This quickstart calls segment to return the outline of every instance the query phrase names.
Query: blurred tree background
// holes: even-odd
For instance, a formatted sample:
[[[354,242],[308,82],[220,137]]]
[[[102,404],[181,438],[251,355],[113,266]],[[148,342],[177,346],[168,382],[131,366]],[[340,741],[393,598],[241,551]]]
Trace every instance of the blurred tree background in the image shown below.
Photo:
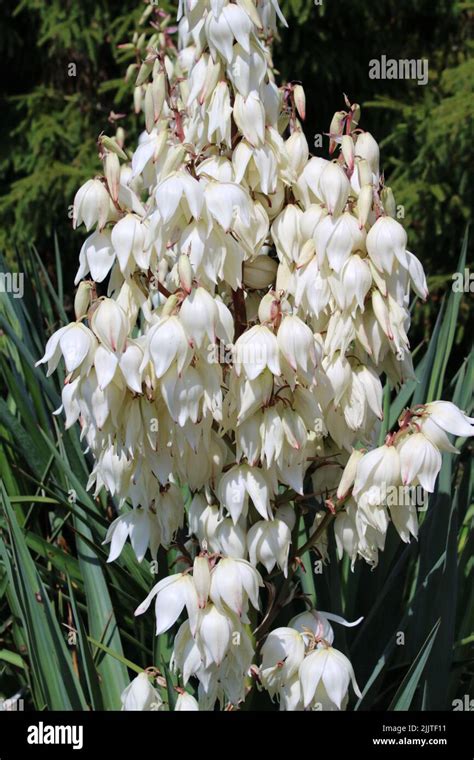
[[[130,40],[144,8],[137,0],[39,0],[4,0],[5,17],[0,30],[0,52],[6,69],[12,74],[4,78],[0,96],[3,117],[0,129],[0,248],[11,262],[14,251],[33,243],[49,268],[54,269],[54,234],[58,240],[65,271],[66,289],[71,288],[82,236],[72,231],[70,208],[76,191],[86,179],[101,171],[96,142],[101,131],[112,133],[116,130],[108,120],[111,112],[129,114],[131,109],[130,86],[124,83],[125,55],[117,46]],[[129,115],[127,127],[138,134],[139,120]]]
[[[381,145],[386,182],[392,187],[398,204],[403,204],[411,249],[423,262],[430,276],[431,301],[415,308],[416,340],[429,333],[440,296],[450,287],[464,232],[472,212],[472,185],[468,169],[473,166],[474,66],[471,37],[474,3],[455,0],[380,0],[375,4],[362,0],[280,0],[289,25],[275,45],[274,60],[283,80],[302,80],[307,94],[306,134],[313,153],[327,156],[327,138],[323,138],[323,148],[314,147],[314,135],[327,132],[333,112],[344,108],[343,93],[362,105],[362,127],[372,132]],[[69,210],[78,185],[100,169],[95,143],[101,131],[114,133],[109,113],[127,114],[119,123],[127,128],[131,145],[141,129],[140,119],[132,114],[131,84],[124,83],[124,71],[135,53],[119,49],[119,43],[129,42],[145,7],[135,0],[3,0],[4,19],[0,31],[0,52],[7,75],[0,89],[2,116],[0,131],[0,248],[11,262],[24,245],[35,245],[54,277],[54,235],[56,234],[64,266],[66,291],[70,293],[82,234],[72,232]],[[369,61],[384,54],[389,58],[429,59],[429,82],[424,86],[408,80],[369,79]],[[462,334],[469,315],[466,298],[456,338],[463,345],[468,337]],[[175,13],[175,0],[160,0],[159,6]]]

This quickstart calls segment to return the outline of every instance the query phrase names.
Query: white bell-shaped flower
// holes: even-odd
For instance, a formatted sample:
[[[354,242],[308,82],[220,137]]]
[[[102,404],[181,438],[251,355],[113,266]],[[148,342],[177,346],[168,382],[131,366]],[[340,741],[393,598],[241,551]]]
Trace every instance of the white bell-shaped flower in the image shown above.
[[[291,368],[296,372],[301,371],[303,376],[314,370],[316,363],[316,351],[313,332],[297,315],[289,315],[284,317],[278,330],[277,339],[278,347]]]
[[[126,341],[130,330],[130,325],[127,316],[123,310],[113,299],[106,298],[99,302],[98,308],[94,311],[91,322],[91,326],[93,331],[102,344],[111,352],[118,354],[122,354],[124,350]]]
[[[156,203],[161,217],[164,223],[170,222],[175,216],[178,210],[182,211],[187,216],[193,216],[196,220],[200,217],[204,201],[204,193],[203,188],[199,181],[183,170],[184,171],[176,172],[168,177],[159,184],[155,192]]]
[[[271,519],[270,499],[272,491],[269,481],[262,469],[245,465],[236,465],[223,474],[219,482],[217,494],[220,502],[226,509],[236,524],[241,516],[247,514],[249,496],[259,513],[264,519]]]
[[[272,695],[295,675],[304,659],[305,653],[305,643],[300,633],[291,627],[281,627],[270,632],[262,647],[262,661],[260,671],[262,682],[265,687]]]
[[[219,610],[230,610],[240,617],[245,614],[248,606],[248,600],[257,610],[259,605],[259,587],[263,585],[262,578],[256,569],[248,562],[242,559],[223,558],[216,564],[211,573],[210,597]]]
[[[156,636],[168,630],[177,620],[185,606],[187,610],[192,629],[196,622],[198,603],[198,597],[192,577],[188,574],[178,573],[167,577],[157,583],[143,602],[135,609],[135,615],[141,615],[147,610],[154,598],[155,600],[156,628]]]
[[[177,373],[181,373],[191,360],[192,353],[186,333],[182,324],[177,316],[166,316],[151,328],[147,336],[148,341],[147,346],[147,351],[153,363],[155,372],[158,378],[162,377],[170,367],[173,362],[176,362]],[[149,358],[145,352],[144,365]]]
[[[249,529],[247,538],[248,544],[250,561],[254,566],[260,561],[269,573],[272,571],[276,564],[282,569],[286,578],[288,569],[288,557],[291,541],[291,531],[287,524],[282,520],[277,517],[273,520],[268,520],[258,521]]]
[[[97,222],[100,230],[103,229],[108,219],[110,206],[110,197],[104,184],[98,179],[90,179],[78,190],[74,199],[73,216],[73,223],[74,229],[84,223],[88,232]]]
[[[325,203],[328,211],[332,216],[337,217],[341,214],[346,204],[350,190],[350,183],[343,169],[337,164],[333,162],[329,162],[322,172],[319,178],[319,188],[322,199]]]
[[[159,693],[151,684],[147,673],[144,672],[137,675],[124,690],[121,695],[122,711],[156,711],[161,710],[163,706],[163,702]]]
[[[256,91],[251,91],[246,99],[238,93],[236,95],[233,110],[233,115],[238,128],[251,145],[258,147],[263,145],[265,137],[265,113],[263,105]]]
[[[179,693],[175,704],[174,711],[199,711],[199,706],[197,700],[192,695],[187,692],[183,690]]]
[[[386,444],[366,453],[359,460],[357,464],[357,472],[353,489],[353,493],[356,498],[362,490],[383,494],[386,490],[388,486],[394,485],[399,483],[401,479],[400,468],[400,456],[397,447],[386,445]]]
[[[341,710],[344,697],[345,699],[351,680],[354,691],[359,698],[362,696],[356,681],[352,665],[345,655],[330,646],[324,646],[309,653],[299,667],[299,675],[302,687],[304,703],[305,707],[309,707],[315,698],[318,685],[322,684],[329,699]]]
[[[115,261],[116,255],[112,245],[111,236],[107,230],[100,232],[96,231],[85,240],[82,246],[79,256],[80,266],[75,279],[76,286],[82,278],[90,271],[92,279],[96,282],[102,282],[110,271]]]
[[[62,355],[68,372],[72,372],[80,368],[83,375],[88,373],[98,344],[91,330],[81,323],[71,323],[55,332],[47,342],[44,355],[36,364],[48,363],[48,377],[55,370]]]
[[[381,272],[392,273],[395,262],[398,260],[401,265],[407,269],[408,263],[406,253],[407,235],[404,229],[400,223],[388,216],[381,216],[370,229],[367,235],[366,242],[367,250],[370,258],[377,269]]]
[[[474,435],[474,418],[469,417],[454,404],[448,401],[436,401],[425,405],[424,413],[428,415],[431,420],[443,430],[456,436],[469,437]]]
[[[402,440],[398,447],[400,458],[402,480],[404,485],[419,483],[424,489],[430,493],[434,491],[435,482],[440,469],[442,462],[441,454],[435,445],[422,433],[412,433]]]

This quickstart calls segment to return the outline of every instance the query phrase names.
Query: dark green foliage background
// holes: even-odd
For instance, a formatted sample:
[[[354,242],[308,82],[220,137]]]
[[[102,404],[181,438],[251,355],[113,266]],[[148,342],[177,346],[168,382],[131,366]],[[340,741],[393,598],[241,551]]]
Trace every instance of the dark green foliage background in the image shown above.
[[[129,41],[143,9],[135,0],[71,0],[5,0],[2,8],[4,17],[0,29],[0,48],[5,76],[0,92],[2,115],[0,137],[0,247],[10,258],[17,247],[34,243],[49,266],[52,262],[54,231],[58,236],[66,266],[65,276],[70,286],[81,237],[73,233],[68,212],[78,186],[102,167],[97,157],[96,139],[101,131],[114,131],[108,120],[110,110],[130,112],[130,89],[123,81],[125,66],[120,62],[124,57],[117,48],[118,43]],[[69,64],[75,64],[77,76],[69,76]],[[133,116],[131,126],[138,130],[138,121]]]

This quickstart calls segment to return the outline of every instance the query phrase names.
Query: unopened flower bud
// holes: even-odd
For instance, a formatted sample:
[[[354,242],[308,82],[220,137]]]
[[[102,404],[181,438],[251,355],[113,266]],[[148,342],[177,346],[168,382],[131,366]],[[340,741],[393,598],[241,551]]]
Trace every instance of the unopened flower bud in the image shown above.
[[[355,480],[357,471],[357,466],[364,453],[359,450],[354,449],[351,454],[343,472],[337,491],[337,498],[341,499],[345,497],[349,491]]]
[[[188,294],[191,292],[193,279],[193,273],[192,268],[189,257],[185,254],[181,254],[178,260],[178,272],[181,288]]]
[[[364,132],[359,134],[358,135],[356,145],[356,153],[359,157],[368,161],[371,170],[375,175],[379,175],[379,163],[380,153],[378,144],[369,132]]]
[[[125,81],[127,82],[131,81],[132,77],[135,75],[137,68],[137,64],[135,63],[130,63],[126,70],[125,77]]]
[[[153,92],[151,84],[146,86],[145,95],[144,107],[145,117],[145,122],[146,130],[149,134],[153,129],[155,120],[154,115],[154,111]]]
[[[314,239],[310,237],[310,239],[306,241],[302,248],[298,259],[296,263],[298,268],[304,267],[315,255],[316,251]]]
[[[211,579],[209,567],[209,563],[207,557],[198,557],[195,558],[193,566],[193,578],[198,598],[198,602],[199,608],[203,609],[206,606],[209,594]]]
[[[136,34],[138,35],[135,37],[135,44],[137,49],[140,50],[142,49],[144,45],[146,40],[146,35],[144,31],[141,35]],[[152,38],[150,38],[150,46],[152,43]]]
[[[135,87],[134,90],[133,94],[134,110],[136,114],[139,114],[141,110],[143,97],[143,92],[141,87]]]
[[[308,161],[309,153],[308,144],[306,138],[301,130],[295,130],[285,143],[287,151],[289,155],[291,165],[296,175],[299,175],[306,165]]]
[[[210,57],[203,86],[199,95],[199,103],[202,104],[213,94],[219,81],[221,74],[221,66],[220,62],[214,63]],[[221,93],[227,92],[223,81],[224,88]]]
[[[141,64],[135,84],[135,87],[139,87],[147,81],[149,76],[152,71],[154,64],[155,58],[151,58],[146,60]]]
[[[392,189],[387,186],[383,188],[381,194],[381,198],[384,209],[386,214],[393,218],[396,218],[396,204],[394,195]]]
[[[344,135],[341,140],[341,151],[350,174],[352,174],[354,167],[354,141],[350,135]]]
[[[110,194],[115,203],[118,199],[118,194],[120,182],[120,164],[118,156],[116,153],[108,152],[105,157],[104,166],[105,174]]]
[[[269,291],[261,300],[258,310],[258,318],[262,324],[269,323],[273,323],[278,317],[280,313],[279,305],[279,301],[273,291]]]
[[[239,0],[238,5],[243,8],[249,17],[258,29],[262,30],[262,21],[257,10],[256,11],[254,0]]]
[[[373,177],[371,169],[369,164],[366,159],[357,159],[357,167],[360,187],[363,187],[365,185],[373,185]]]
[[[166,83],[164,71],[161,71],[154,75],[151,86],[154,116],[154,122],[158,121],[161,115],[166,95]]]
[[[329,149],[329,153],[332,154],[335,149],[337,144],[335,140],[330,138],[333,136],[341,136],[344,128],[344,122],[346,118],[347,114],[343,111],[337,111],[334,115],[331,121],[329,129],[330,137]]]
[[[302,120],[304,120],[306,115],[306,99],[304,90],[301,85],[297,84],[294,88],[293,93],[294,102],[298,113]]]
[[[359,123],[360,122],[361,110],[360,105],[356,103],[354,103],[351,108],[353,115],[351,123],[351,127],[356,127]]]
[[[360,190],[357,201],[357,210],[359,225],[362,229],[367,222],[372,207],[373,199],[373,189],[372,185],[364,185]]]
[[[83,318],[87,314],[91,299],[91,292],[93,285],[93,283],[87,281],[83,281],[79,284],[74,301],[74,308],[76,319],[79,320]]]
[[[145,22],[149,17],[153,11],[153,5],[151,4],[152,5],[147,5],[140,18],[138,24],[140,26],[145,23]]]
[[[261,254],[251,261],[245,261],[243,268],[243,282],[249,288],[257,290],[266,288],[274,282],[278,266],[277,262],[268,255]]]
[[[391,340],[393,340],[393,334],[388,309],[382,294],[375,288],[372,293],[372,307],[377,320],[387,337]]]
[[[115,138],[105,135],[101,135],[100,140],[101,145],[107,150],[115,154],[124,160],[128,160],[127,156],[122,149],[123,144],[125,136],[123,128],[119,127],[116,134]]]
[[[115,140],[118,145],[121,149],[123,149],[126,134],[124,129],[122,128],[124,127],[119,126],[116,131]],[[119,156],[126,160],[127,158],[126,154],[122,150]]]
[[[177,295],[171,294],[167,299],[163,307],[161,314],[163,317],[171,315],[174,311],[179,303],[179,299]]]

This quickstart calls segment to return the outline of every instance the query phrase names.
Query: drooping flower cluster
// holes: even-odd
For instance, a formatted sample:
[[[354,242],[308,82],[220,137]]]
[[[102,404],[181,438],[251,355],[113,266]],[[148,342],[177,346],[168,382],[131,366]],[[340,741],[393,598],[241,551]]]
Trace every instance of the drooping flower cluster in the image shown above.
[[[472,435],[472,420],[442,401],[403,413],[399,428],[381,447],[365,453],[358,447],[371,445],[382,417],[382,373],[396,386],[413,375],[408,339],[410,287],[423,299],[428,295],[422,265],[407,248],[407,235],[396,217],[395,201],[380,172],[378,146],[371,134],[359,128],[360,110],[356,103],[335,114],[330,127],[330,158],[311,157],[299,119],[304,119],[305,101],[301,85],[276,86],[269,44],[283,18],[276,0],[180,0],[177,49],[168,20],[158,15],[151,38],[139,42],[146,55],[136,74],[135,107],[144,114],[146,128],[133,152],[125,146],[123,130],[100,140],[104,172],[81,187],[74,201],[74,224],[92,232],[81,247],[75,306],[77,321],[57,331],[48,342],[43,360],[51,374],[63,356],[67,372],[62,398],[67,427],[80,420],[82,436],[96,460],[88,487],[106,488],[125,510],[109,528],[110,562],[118,557],[128,537],[139,561],[171,545],[178,530],[188,529],[187,549],[193,569],[161,580],[137,611],[142,613],[156,596],[157,634],[170,629],[186,606],[188,616],[176,637],[173,663],[186,681],[198,677],[200,710],[244,700],[255,648],[248,602],[258,611],[262,578],[256,567],[291,580],[299,550],[291,540],[300,514],[295,506],[309,484],[336,515],[334,524],[339,551],[375,564],[391,517],[403,540],[417,534],[416,508],[399,500],[387,506],[387,487],[418,485],[431,492],[441,464],[440,451],[453,449],[445,434]],[[343,708],[352,669],[346,657],[332,648],[332,630],[323,613],[312,612],[269,634],[262,652],[261,684],[287,709]],[[134,680],[123,706],[158,704],[147,682]],[[324,546],[324,512],[317,512],[313,529]],[[177,709],[194,709],[191,695],[182,692]],[[184,505],[183,485],[191,491],[191,504]],[[96,295],[101,282],[108,295]]]
[[[270,632],[262,648],[262,665],[260,671],[261,682],[273,698],[277,694],[280,704],[280,710],[291,711],[304,709],[321,710],[341,710],[347,704],[349,683],[351,682],[357,696],[362,697],[351,665],[344,654],[332,647],[334,633],[329,620],[348,626],[358,625],[362,618],[350,624],[339,616],[312,610],[296,616],[290,622],[288,627],[277,628]]]
[[[457,453],[457,449],[450,443],[446,432],[461,437],[472,436],[474,419],[469,418],[450,402],[436,401],[405,412],[399,420],[399,431],[388,435],[385,444],[365,453],[354,449],[345,468],[337,490],[337,498],[344,500],[344,509],[335,518],[335,532],[339,553],[346,551],[354,562],[358,555],[375,566],[379,550],[383,550],[388,523],[392,520],[401,538],[407,543],[412,535],[416,538],[418,529],[417,508],[426,503],[418,500],[420,489],[428,494],[433,492],[442,461],[441,452],[446,451]]]
[[[135,614],[143,614],[155,597],[156,631],[158,635],[166,631],[176,622],[185,606],[189,618],[180,627],[175,639],[172,666],[180,671],[185,686],[191,676],[199,678],[199,702],[201,710],[211,709],[217,700],[238,704],[246,697],[246,678],[254,656],[252,640],[245,626],[249,623],[249,605],[258,610],[259,602],[259,587],[263,585],[262,578],[256,569],[246,560],[224,557],[219,559],[211,555],[200,555],[194,559],[192,575],[188,572],[172,575],[157,583],[146,599],[137,609]]]

